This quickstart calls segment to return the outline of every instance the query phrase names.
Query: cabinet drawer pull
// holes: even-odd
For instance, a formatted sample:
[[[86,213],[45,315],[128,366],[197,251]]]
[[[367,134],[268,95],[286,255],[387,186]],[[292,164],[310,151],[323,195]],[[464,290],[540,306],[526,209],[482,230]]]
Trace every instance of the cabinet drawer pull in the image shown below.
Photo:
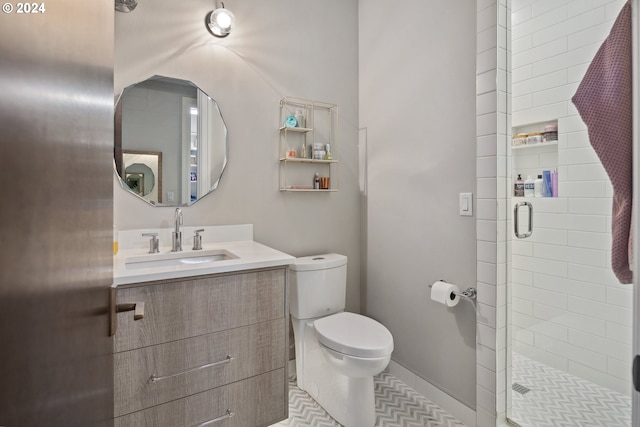
[[[224,364],[231,362],[234,358],[228,354],[223,360],[206,364],[192,368],[182,371],[161,376],[154,374],[150,378],[148,382],[152,384],[162,380],[168,379],[177,376],[193,372],[212,367]]]
[[[207,426],[222,420],[233,417],[236,414],[229,409],[227,409],[225,415],[209,420],[199,424],[192,426],[195,427],[202,427]]]

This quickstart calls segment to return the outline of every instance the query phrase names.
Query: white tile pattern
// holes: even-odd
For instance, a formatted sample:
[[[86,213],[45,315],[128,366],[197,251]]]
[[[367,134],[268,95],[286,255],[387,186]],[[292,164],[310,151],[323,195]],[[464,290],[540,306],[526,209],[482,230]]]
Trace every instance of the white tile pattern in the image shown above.
[[[388,373],[383,373],[375,377],[376,419],[375,427],[465,427],[462,423],[421,395]],[[276,424],[271,427],[342,427],[325,412],[322,407],[305,392],[296,386],[295,377],[291,377],[289,385],[289,419]]]
[[[508,8],[507,0],[476,0],[477,19],[476,104],[476,131],[477,181],[476,198],[478,207],[476,227],[478,252],[476,286],[479,291],[478,300],[482,308],[476,319],[477,331],[476,354],[477,363],[476,400],[476,427],[495,427],[497,419],[502,416],[505,397],[504,385],[496,380],[504,375],[505,365],[501,356],[505,346],[501,338],[506,335],[504,314],[506,298],[506,252],[502,249],[506,240],[506,161],[507,106],[509,97],[506,75],[508,60],[506,43]],[[484,252],[491,247],[495,253],[490,256]],[[495,166],[489,167],[489,162]]]
[[[512,356],[513,382],[532,390],[524,394],[512,391],[512,410],[509,418],[523,427],[622,427],[631,426],[631,398],[583,379],[535,361],[514,352]]]

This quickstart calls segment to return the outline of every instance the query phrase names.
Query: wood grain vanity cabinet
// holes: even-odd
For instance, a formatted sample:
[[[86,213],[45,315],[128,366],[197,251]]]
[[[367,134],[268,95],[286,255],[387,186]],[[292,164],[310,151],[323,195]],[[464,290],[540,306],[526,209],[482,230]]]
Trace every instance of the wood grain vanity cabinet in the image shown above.
[[[288,417],[287,343],[288,339],[287,274],[285,267],[118,286],[116,294],[117,303],[144,302],[144,318],[135,321],[132,312],[117,313],[117,331],[114,337],[115,391],[115,427],[184,427],[201,426],[252,427],[268,426]]]

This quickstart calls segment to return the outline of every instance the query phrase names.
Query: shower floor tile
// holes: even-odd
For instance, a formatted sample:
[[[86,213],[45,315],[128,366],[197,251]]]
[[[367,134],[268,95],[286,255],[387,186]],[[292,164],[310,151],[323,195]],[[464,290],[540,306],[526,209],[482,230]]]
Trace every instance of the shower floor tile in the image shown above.
[[[376,427],[465,427],[462,423],[427,399],[388,373],[382,373],[374,378],[376,406]],[[289,419],[272,426],[274,427],[342,427],[332,418],[305,392],[296,386],[295,377],[291,377],[289,384]]]
[[[512,411],[510,419],[523,427],[622,427],[631,426],[631,397],[619,393],[535,361],[516,353],[512,353],[512,375],[513,383],[531,389],[523,395],[512,390]]]

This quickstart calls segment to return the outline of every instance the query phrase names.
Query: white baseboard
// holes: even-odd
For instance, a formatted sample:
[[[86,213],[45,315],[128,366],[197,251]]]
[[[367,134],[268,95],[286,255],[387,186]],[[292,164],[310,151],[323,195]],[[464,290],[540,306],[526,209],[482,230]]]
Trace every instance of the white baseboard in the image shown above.
[[[387,369],[390,374],[397,378],[416,391],[455,417],[462,422],[468,427],[476,427],[476,411],[441,390],[437,387],[392,360]]]

